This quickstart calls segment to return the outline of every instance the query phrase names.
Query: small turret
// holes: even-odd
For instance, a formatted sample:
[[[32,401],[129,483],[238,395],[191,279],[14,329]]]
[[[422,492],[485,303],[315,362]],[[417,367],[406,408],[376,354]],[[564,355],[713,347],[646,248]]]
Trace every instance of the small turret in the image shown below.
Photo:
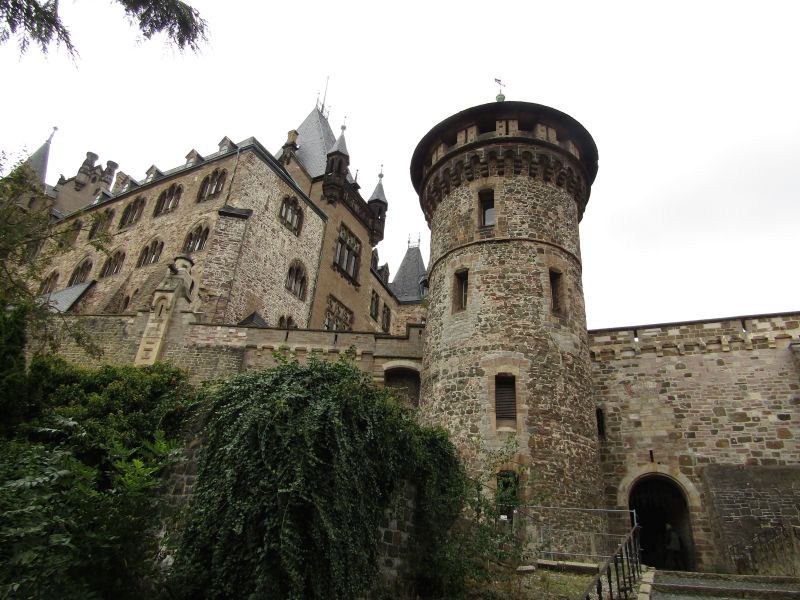
[[[349,164],[349,154],[347,150],[344,133],[346,126],[342,125],[341,130],[342,132],[331,149],[327,152],[327,157],[325,175],[323,183],[323,194],[328,202],[335,204],[340,201],[344,196]]]
[[[383,175],[383,166],[381,166],[381,171],[378,177],[379,180],[373,192],[368,201],[368,206],[375,218],[374,229],[379,238],[382,239],[384,234],[386,215],[388,208],[388,202],[386,198],[382,183]]]

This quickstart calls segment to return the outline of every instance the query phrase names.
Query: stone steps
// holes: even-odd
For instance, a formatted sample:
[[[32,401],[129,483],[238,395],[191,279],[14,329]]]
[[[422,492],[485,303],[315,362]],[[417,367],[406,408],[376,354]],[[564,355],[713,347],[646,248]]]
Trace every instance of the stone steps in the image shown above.
[[[697,600],[703,598],[712,598],[720,600],[763,599],[769,600],[788,599],[800,599],[800,579],[789,577],[778,577],[666,571],[650,571],[643,577],[638,600]]]

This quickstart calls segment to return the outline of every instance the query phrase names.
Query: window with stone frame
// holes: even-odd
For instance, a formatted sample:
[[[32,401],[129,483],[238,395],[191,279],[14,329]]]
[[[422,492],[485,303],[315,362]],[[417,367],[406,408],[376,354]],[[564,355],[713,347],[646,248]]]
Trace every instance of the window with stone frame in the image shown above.
[[[294,197],[286,197],[282,202],[279,213],[279,218],[282,223],[286,227],[296,235],[299,235],[303,224],[303,213],[296,198]]]
[[[516,428],[517,413],[516,390],[516,380],[513,375],[503,374],[499,374],[495,376],[495,410],[496,428]]]
[[[102,278],[117,274],[121,271],[125,258],[125,253],[121,251],[116,251],[108,258],[101,269],[99,277]]]
[[[88,235],[88,239],[91,240],[103,234],[107,233],[115,215],[115,210],[108,209],[96,216],[91,227]]]
[[[566,311],[563,285],[562,280],[562,275],[560,271],[554,269],[550,269],[549,274],[551,309],[552,314],[562,317],[566,315]]]
[[[190,254],[204,249],[209,233],[209,228],[200,223],[188,233],[183,244],[182,251],[185,254]]]
[[[335,331],[348,331],[352,330],[354,319],[353,312],[332,295],[328,295],[327,304],[323,324],[323,329]]]
[[[226,180],[227,174],[225,170],[216,169],[204,178],[200,187],[197,198],[197,202],[202,202],[206,200],[211,199],[221,194]]]
[[[128,204],[123,211],[122,216],[120,220],[119,229],[122,229],[138,222],[142,215],[146,202],[145,198],[140,196]]]
[[[164,244],[161,240],[156,239],[142,249],[138,258],[136,267],[139,268],[158,262],[163,249]]]
[[[77,266],[71,275],[68,283],[68,287],[80,284],[85,282],[92,268],[93,264],[91,260],[86,259]]]
[[[382,314],[381,325],[382,331],[388,333],[390,329],[391,323],[391,310],[389,306],[384,303]]]
[[[282,329],[290,329],[298,327],[291,316],[281,316],[279,319],[278,327]]]
[[[74,245],[79,235],[83,225],[81,220],[75,220],[72,224],[60,237],[58,244],[60,248],[67,248]]]
[[[41,283],[39,291],[39,295],[45,295],[49,294],[55,290],[59,278],[59,274],[56,270],[47,276]]]
[[[469,279],[468,275],[469,273],[468,269],[460,269],[454,273],[453,296],[453,311],[456,312],[465,310],[467,306],[468,296]]]
[[[166,190],[162,191],[157,200],[153,215],[154,217],[174,211],[178,207],[183,189],[181,185],[173,184]]]
[[[355,235],[344,225],[340,225],[333,265],[334,268],[354,282],[357,282],[360,261],[361,243]]]
[[[496,481],[496,505],[501,520],[506,521],[513,521],[515,510],[519,503],[519,477],[516,472],[508,470],[497,472]]]
[[[370,315],[373,320],[377,320],[379,311],[380,297],[376,291],[372,290],[371,294],[370,311]]]
[[[306,298],[306,289],[307,281],[306,270],[300,261],[293,261],[289,269],[285,282],[285,288],[298,298],[304,301]]]
[[[496,223],[496,218],[494,194],[494,189],[484,189],[479,192],[480,217],[481,221],[479,226],[483,227],[493,227]]]

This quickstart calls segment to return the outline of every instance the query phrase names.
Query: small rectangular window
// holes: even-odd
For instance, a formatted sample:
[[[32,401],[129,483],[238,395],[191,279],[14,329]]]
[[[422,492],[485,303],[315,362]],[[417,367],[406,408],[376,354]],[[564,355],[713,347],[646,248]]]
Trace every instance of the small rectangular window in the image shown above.
[[[497,375],[495,378],[495,405],[496,427],[507,427],[516,428],[516,414],[517,410],[516,401],[516,394],[515,377],[508,375]]]
[[[481,227],[487,227],[494,226],[496,222],[496,216],[493,190],[489,189],[479,192],[479,200],[481,216]]]
[[[605,416],[603,408],[597,407],[596,410],[596,417],[598,437],[601,441],[606,439],[606,433]]]
[[[549,272],[549,276],[551,297],[551,312],[556,315],[560,316],[564,316],[564,308],[562,284],[562,276],[560,272],[551,269]]]
[[[468,291],[468,270],[464,269],[455,273],[454,288],[453,307],[454,311],[458,311],[465,310],[467,305]]]

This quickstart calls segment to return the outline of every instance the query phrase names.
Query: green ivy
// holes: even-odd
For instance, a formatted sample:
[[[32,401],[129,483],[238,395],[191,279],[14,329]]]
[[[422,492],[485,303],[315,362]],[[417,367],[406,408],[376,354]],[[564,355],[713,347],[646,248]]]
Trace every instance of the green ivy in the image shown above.
[[[442,430],[419,427],[411,413],[395,402],[385,390],[377,388],[347,359],[332,363],[311,359],[307,365],[284,360],[273,370],[243,374],[210,388],[202,458],[190,518],[174,565],[173,595],[182,598],[229,598],[350,599],[362,595],[375,581],[378,553],[378,529],[388,506],[407,480],[418,485],[417,519],[426,534],[414,537],[419,560],[435,555],[462,507],[465,477],[454,448]]]

